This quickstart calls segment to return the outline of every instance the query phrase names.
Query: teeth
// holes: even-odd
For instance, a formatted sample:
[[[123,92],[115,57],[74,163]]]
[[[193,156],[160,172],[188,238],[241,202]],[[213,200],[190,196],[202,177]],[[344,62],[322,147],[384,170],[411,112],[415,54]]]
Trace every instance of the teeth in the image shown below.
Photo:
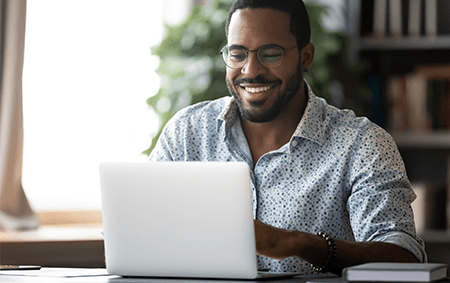
[[[270,87],[272,86],[267,86],[265,87],[245,87],[245,90],[248,92],[252,93],[256,93],[260,92],[267,91],[272,88]]]

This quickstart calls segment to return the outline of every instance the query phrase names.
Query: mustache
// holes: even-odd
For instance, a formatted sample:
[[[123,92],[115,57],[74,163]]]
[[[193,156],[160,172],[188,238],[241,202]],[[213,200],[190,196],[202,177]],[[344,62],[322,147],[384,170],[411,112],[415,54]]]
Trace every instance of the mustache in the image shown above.
[[[252,79],[253,78],[248,78],[236,79],[233,81],[234,85],[247,84],[280,84],[283,82],[279,79],[270,81],[261,76],[257,76],[256,78]]]

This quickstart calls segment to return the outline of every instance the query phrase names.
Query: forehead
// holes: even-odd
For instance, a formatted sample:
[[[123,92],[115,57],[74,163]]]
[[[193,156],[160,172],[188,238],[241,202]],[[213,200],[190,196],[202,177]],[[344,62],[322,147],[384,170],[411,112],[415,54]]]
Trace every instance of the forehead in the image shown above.
[[[252,9],[246,8],[247,9],[238,10],[233,14],[230,21],[228,37],[228,45],[235,44],[242,45],[248,48],[255,48],[264,45],[270,44],[287,45],[296,43],[294,35],[290,31],[290,15],[285,12],[273,9],[263,8]]]

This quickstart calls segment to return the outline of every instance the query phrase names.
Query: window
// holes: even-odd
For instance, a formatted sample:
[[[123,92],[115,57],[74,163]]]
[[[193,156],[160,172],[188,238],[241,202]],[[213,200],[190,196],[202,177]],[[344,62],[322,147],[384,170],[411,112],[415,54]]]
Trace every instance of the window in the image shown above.
[[[150,145],[152,133],[157,131],[158,118],[146,104],[146,99],[158,91],[161,81],[154,71],[158,65],[158,58],[151,55],[150,48],[162,40],[162,0],[135,0],[131,1],[115,0],[42,0],[27,2],[27,22],[23,87],[24,121],[23,187],[34,210],[101,209],[98,170],[98,163],[105,161],[147,161],[147,156],[140,154]]]

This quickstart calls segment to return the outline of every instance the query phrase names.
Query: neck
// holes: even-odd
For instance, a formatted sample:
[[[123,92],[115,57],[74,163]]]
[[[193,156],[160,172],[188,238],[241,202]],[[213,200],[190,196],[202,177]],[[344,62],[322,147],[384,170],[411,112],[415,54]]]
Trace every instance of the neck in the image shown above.
[[[303,82],[303,85],[284,111],[273,120],[269,122],[261,123],[256,123],[241,119],[241,123],[251,151],[254,163],[255,164],[262,155],[270,151],[278,149],[289,142],[299,123],[304,113],[308,99],[306,88]]]

